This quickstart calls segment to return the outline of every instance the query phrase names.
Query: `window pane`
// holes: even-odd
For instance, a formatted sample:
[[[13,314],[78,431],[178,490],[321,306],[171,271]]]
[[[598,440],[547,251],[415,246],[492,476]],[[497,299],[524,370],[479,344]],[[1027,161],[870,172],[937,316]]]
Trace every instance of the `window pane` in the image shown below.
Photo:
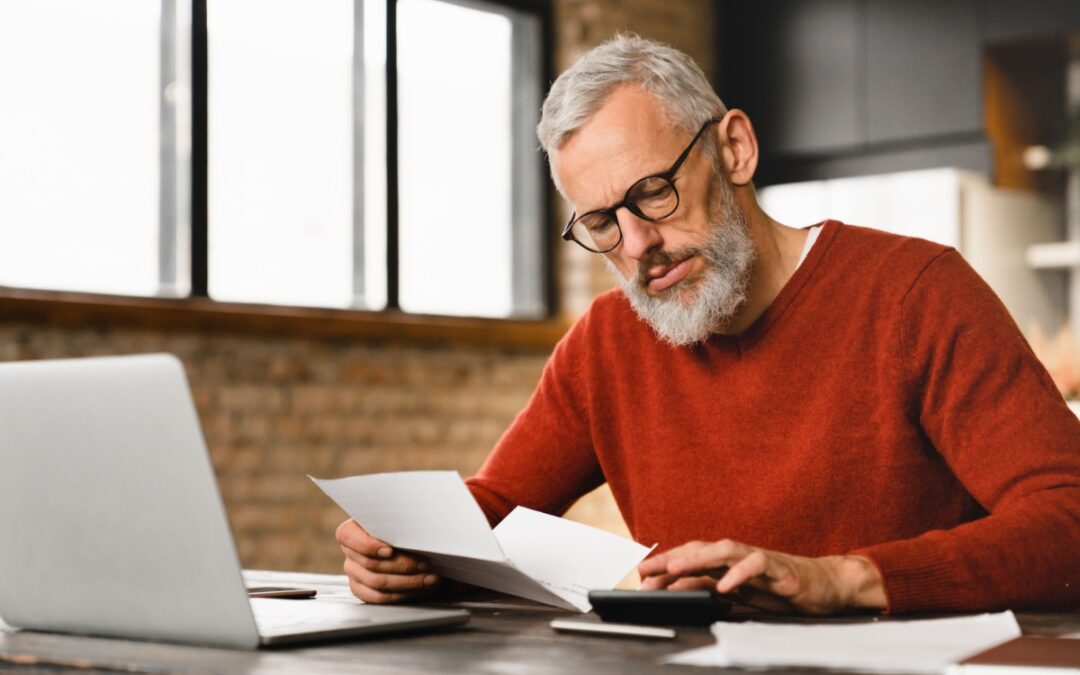
[[[353,304],[353,0],[323,0],[315,3],[298,0],[212,0],[208,2],[209,294],[218,300],[343,307]]]
[[[144,295],[158,292],[158,270],[161,74],[160,4],[145,0],[5,0],[0,3],[0,221],[0,285]]]
[[[507,317],[513,311],[512,242],[513,200],[512,79],[511,20],[499,13],[482,11],[436,0],[398,0],[398,24],[400,305],[409,312]]]

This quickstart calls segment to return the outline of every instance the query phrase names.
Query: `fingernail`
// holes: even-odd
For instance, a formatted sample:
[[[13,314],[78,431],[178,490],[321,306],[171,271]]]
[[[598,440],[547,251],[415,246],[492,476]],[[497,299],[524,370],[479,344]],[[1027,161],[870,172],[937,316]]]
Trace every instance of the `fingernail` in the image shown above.
[[[438,581],[438,577],[434,574],[430,574],[425,576],[423,582],[425,586],[431,586],[435,585]]]
[[[421,561],[417,566],[417,570],[422,572],[426,571],[430,569],[430,564],[426,561]]]
[[[383,558],[387,558],[391,557],[392,553],[392,549],[389,547],[382,547],[377,551],[377,555]]]

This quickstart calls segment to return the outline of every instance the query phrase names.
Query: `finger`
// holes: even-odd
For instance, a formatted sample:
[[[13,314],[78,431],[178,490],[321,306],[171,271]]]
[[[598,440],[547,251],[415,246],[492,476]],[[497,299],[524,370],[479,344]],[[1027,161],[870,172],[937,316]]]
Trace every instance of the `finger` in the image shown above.
[[[344,565],[344,570],[349,579],[357,582],[363,586],[383,594],[397,594],[432,589],[439,581],[439,576],[432,574],[414,574],[410,575],[390,574],[372,571],[362,565],[347,558]]]
[[[666,588],[672,591],[707,590],[712,590],[717,582],[714,578],[707,576],[698,576],[694,577],[681,577],[677,579]]]
[[[350,579],[350,589],[356,597],[366,603],[379,604],[385,604],[401,602],[415,601],[423,597],[433,591],[435,587],[422,591],[417,591],[398,593],[378,591],[369,587],[354,579]]]
[[[688,576],[669,574],[659,574],[652,577],[643,578],[638,590],[689,590],[712,589],[719,576],[698,575]]]
[[[396,574],[415,574],[429,571],[431,567],[430,562],[424,557],[414,554],[405,553],[398,551],[388,559],[376,558],[359,553],[352,549],[342,546],[340,547],[345,557],[358,563],[370,570],[378,572]]]
[[[729,540],[722,540],[687,552],[670,560],[667,569],[669,573],[680,575],[693,575],[708,574],[719,577],[726,572],[725,568],[741,560],[755,550],[743,544]]]
[[[384,573],[371,570],[347,558],[344,565],[345,572],[350,578],[358,581],[364,585],[375,590],[388,593],[405,592],[427,588],[435,585],[438,581],[438,576],[433,574],[400,574]]]
[[[759,589],[748,584],[740,587],[736,593],[725,594],[724,597],[750,607],[772,613],[790,614],[798,610],[786,599],[772,594],[767,591]]]
[[[638,590],[648,591],[649,590],[662,590],[668,588],[669,585],[679,579],[678,575],[663,574],[659,574],[647,577],[643,577]]]
[[[643,578],[638,590],[683,590],[683,579],[701,579],[700,588],[707,588],[711,589],[726,571],[726,566],[712,570],[707,570],[705,574],[660,574]]]
[[[372,589],[355,580],[350,578],[349,582],[351,590],[354,596],[365,603],[378,604],[387,604],[403,601],[409,599],[402,594],[383,593]]]
[[[716,587],[718,592],[723,593],[731,592],[756,577],[764,576],[767,572],[769,561],[768,555],[761,550],[755,550],[741,560],[732,565],[719,581]]]
[[[658,562],[652,559],[648,559],[638,564],[637,569],[639,576],[643,578],[653,576],[661,573],[666,572],[666,561]]]
[[[339,525],[335,533],[335,537],[340,545],[367,556],[379,558],[390,558],[394,552],[391,546],[372,536],[357,523],[353,520],[348,520]]]
[[[692,541],[650,557],[638,564],[638,571],[640,576],[644,577],[667,573],[667,567],[670,560],[688,555],[692,551],[697,550],[706,546],[704,542],[696,541]]]

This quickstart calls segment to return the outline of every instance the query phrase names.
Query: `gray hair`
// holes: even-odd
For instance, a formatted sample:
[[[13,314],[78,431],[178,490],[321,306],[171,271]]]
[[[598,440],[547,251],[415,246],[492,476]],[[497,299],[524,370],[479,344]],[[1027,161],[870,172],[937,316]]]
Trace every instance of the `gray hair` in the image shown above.
[[[669,46],[632,34],[620,34],[589,51],[559,76],[553,84],[542,107],[542,117],[537,129],[537,136],[544,151],[549,155],[556,150],[600,108],[614,88],[623,84],[637,84],[657,98],[677,128],[692,135],[707,120],[713,117],[723,117],[727,110],[699,67],[688,55]],[[708,156],[716,163],[713,144],[705,144]]]

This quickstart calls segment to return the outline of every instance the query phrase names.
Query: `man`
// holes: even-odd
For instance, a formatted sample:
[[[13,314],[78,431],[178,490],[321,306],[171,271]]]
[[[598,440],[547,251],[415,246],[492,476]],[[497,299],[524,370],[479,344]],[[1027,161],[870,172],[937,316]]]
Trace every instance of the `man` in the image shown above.
[[[953,249],[830,221],[805,230],[775,223],[757,204],[752,181],[759,157],[756,136],[745,112],[725,109],[695,64],[679,51],[633,36],[621,36],[589,52],[553,84],[537,131],[559,190],[577,210],[563,236],[603,255],[622,289],[601,295],[557,347],[531,400],[468,486],[493,523],[519,504],[557,514],[606,480],[635,539],[662,551],[639,566],[644,588],[716,588],[764,609],[821,614],[858,610],[899,612],[1080,605],[1080,423],[1070,412],[999,301]],[[422,559],[394,551],[349,520],[337,532],[354,594],[369,602],[416,599],[440,582]]]

